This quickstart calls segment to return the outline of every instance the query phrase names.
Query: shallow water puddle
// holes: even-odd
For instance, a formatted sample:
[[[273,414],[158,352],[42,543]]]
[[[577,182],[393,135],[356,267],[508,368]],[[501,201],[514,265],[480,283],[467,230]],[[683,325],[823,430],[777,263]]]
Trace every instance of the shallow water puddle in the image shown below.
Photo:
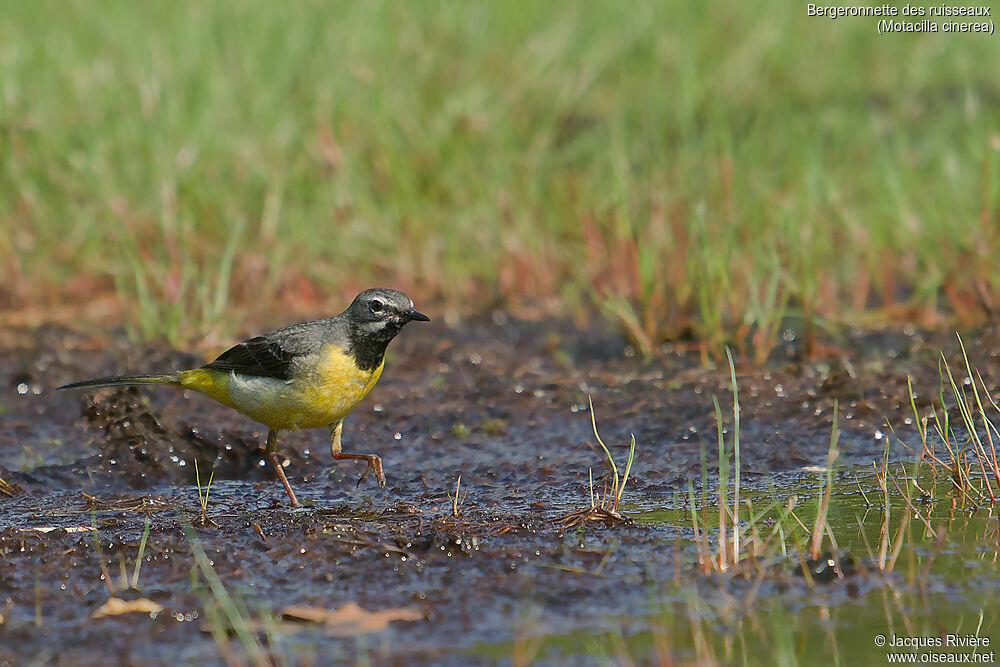
[[[667,506],[632,513],[635,524],[657,530],[669,528],[660,548],[673,551],[674,563],[666,568],[649,566],[645,596],[633,596],[633,607],[626,613],[597,617],[591,627],[568,632],[544,633],[544,618],[556,609],[526,606],[523,634],[513,641],[477,644],[472,654],[492,659],[530,654],[535,659],[586,658],[597,663],[696,661],[756,664],[883,664],[890,660],[928,662],[992,662],[1000,633],[1000,621],[995,614],[1000,586],[997,570],[1000,534],[996,513],[989,507],[962,507],[961,499],[944,494],[921,499],[915,491],[909,500],[893,488],[889,495],[889,520],[885,521],[884,498],[870,467],[839,471],[827,518],[839,551],[831,552],[827,541],[818,560],[811,563],[812,582],[803,577],[799,553],[808,552],[808,539],[786,518],[785,546],[776,545],[751,565],[731,566],[728,573],[698,566],[706,551],[717,549],[718,504],[698,510],[701,531],[710,535],[700,550],[693,539],[691,511],[682,498]],[[795,513],[811,531],[817,507],[818,483],[803,478],[797,484],[768,492],[751,489],[746,496],[749,504],[740,528],[745,533],[770,534],[783,511],[775,509],[751,526],[745,518],[752,508],[787,507],[788,499],[796,499]],[[912,488],[933,489],[934,479],[925,475]]]

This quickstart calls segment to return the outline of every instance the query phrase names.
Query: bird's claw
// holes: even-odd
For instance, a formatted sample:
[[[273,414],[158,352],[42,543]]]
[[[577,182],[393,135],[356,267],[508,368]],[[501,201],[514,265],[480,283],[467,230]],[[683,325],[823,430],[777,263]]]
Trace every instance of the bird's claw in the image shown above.
[[[380,488],[386,487],[386,479],[383,470],[381,459],[378,455],[372,455],[368,460],[368,465],[364,472],[359,479],[357,483],[356,488],[360,487],[361,483],[367,480],[370,474],[374,472],[376,480]]]

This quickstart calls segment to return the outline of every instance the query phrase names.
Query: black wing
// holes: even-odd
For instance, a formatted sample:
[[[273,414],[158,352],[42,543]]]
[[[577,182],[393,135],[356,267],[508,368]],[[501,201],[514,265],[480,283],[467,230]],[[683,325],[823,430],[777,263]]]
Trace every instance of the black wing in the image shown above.
[[[279,341],[262,336],[258,336],[233,347],[205,366],[205,368],[236,372],[242,375],[277,378],[283,380],[290,379],[292,361],[299,355],[284,348]]]

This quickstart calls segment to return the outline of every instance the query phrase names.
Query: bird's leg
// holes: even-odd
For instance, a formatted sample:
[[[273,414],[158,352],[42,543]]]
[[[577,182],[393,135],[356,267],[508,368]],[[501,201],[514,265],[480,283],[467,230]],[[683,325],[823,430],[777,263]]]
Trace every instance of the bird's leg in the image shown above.
[[[273,429],[269,429],[267,438],[266,451],[267,458],[272,464],[290,499],[292,508],[299,507],[299,503],[286,477],[279,459],[277,451],[277,431]]]
[[[366,460],[368,463],[368,467],[358,481],[358,486],[367,479],[369,475],[373,472],[380,487],[386,486],[386,480],[383,471],[381,459],[379,456],[372,454],[360,454],[342,453],[341,437],[343,421],[342,419],[331,425],[331,453],[333,458],[337,460],[351,459]]]

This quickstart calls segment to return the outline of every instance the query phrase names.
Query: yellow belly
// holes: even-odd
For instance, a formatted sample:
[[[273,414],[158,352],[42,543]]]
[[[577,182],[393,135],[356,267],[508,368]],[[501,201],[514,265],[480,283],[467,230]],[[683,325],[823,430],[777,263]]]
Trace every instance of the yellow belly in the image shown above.
[[[182,386],[202,393],[273,429],[294,430],[331,425],[346,416],[372,389],[381,375],[384,362],[374,369],[367,371],[359,369],[352,358],[336,345],[325,345],[319,353],[296,360],[291,380],[240,375],[230,372],[204,368],[180,372],[178,379]]]

